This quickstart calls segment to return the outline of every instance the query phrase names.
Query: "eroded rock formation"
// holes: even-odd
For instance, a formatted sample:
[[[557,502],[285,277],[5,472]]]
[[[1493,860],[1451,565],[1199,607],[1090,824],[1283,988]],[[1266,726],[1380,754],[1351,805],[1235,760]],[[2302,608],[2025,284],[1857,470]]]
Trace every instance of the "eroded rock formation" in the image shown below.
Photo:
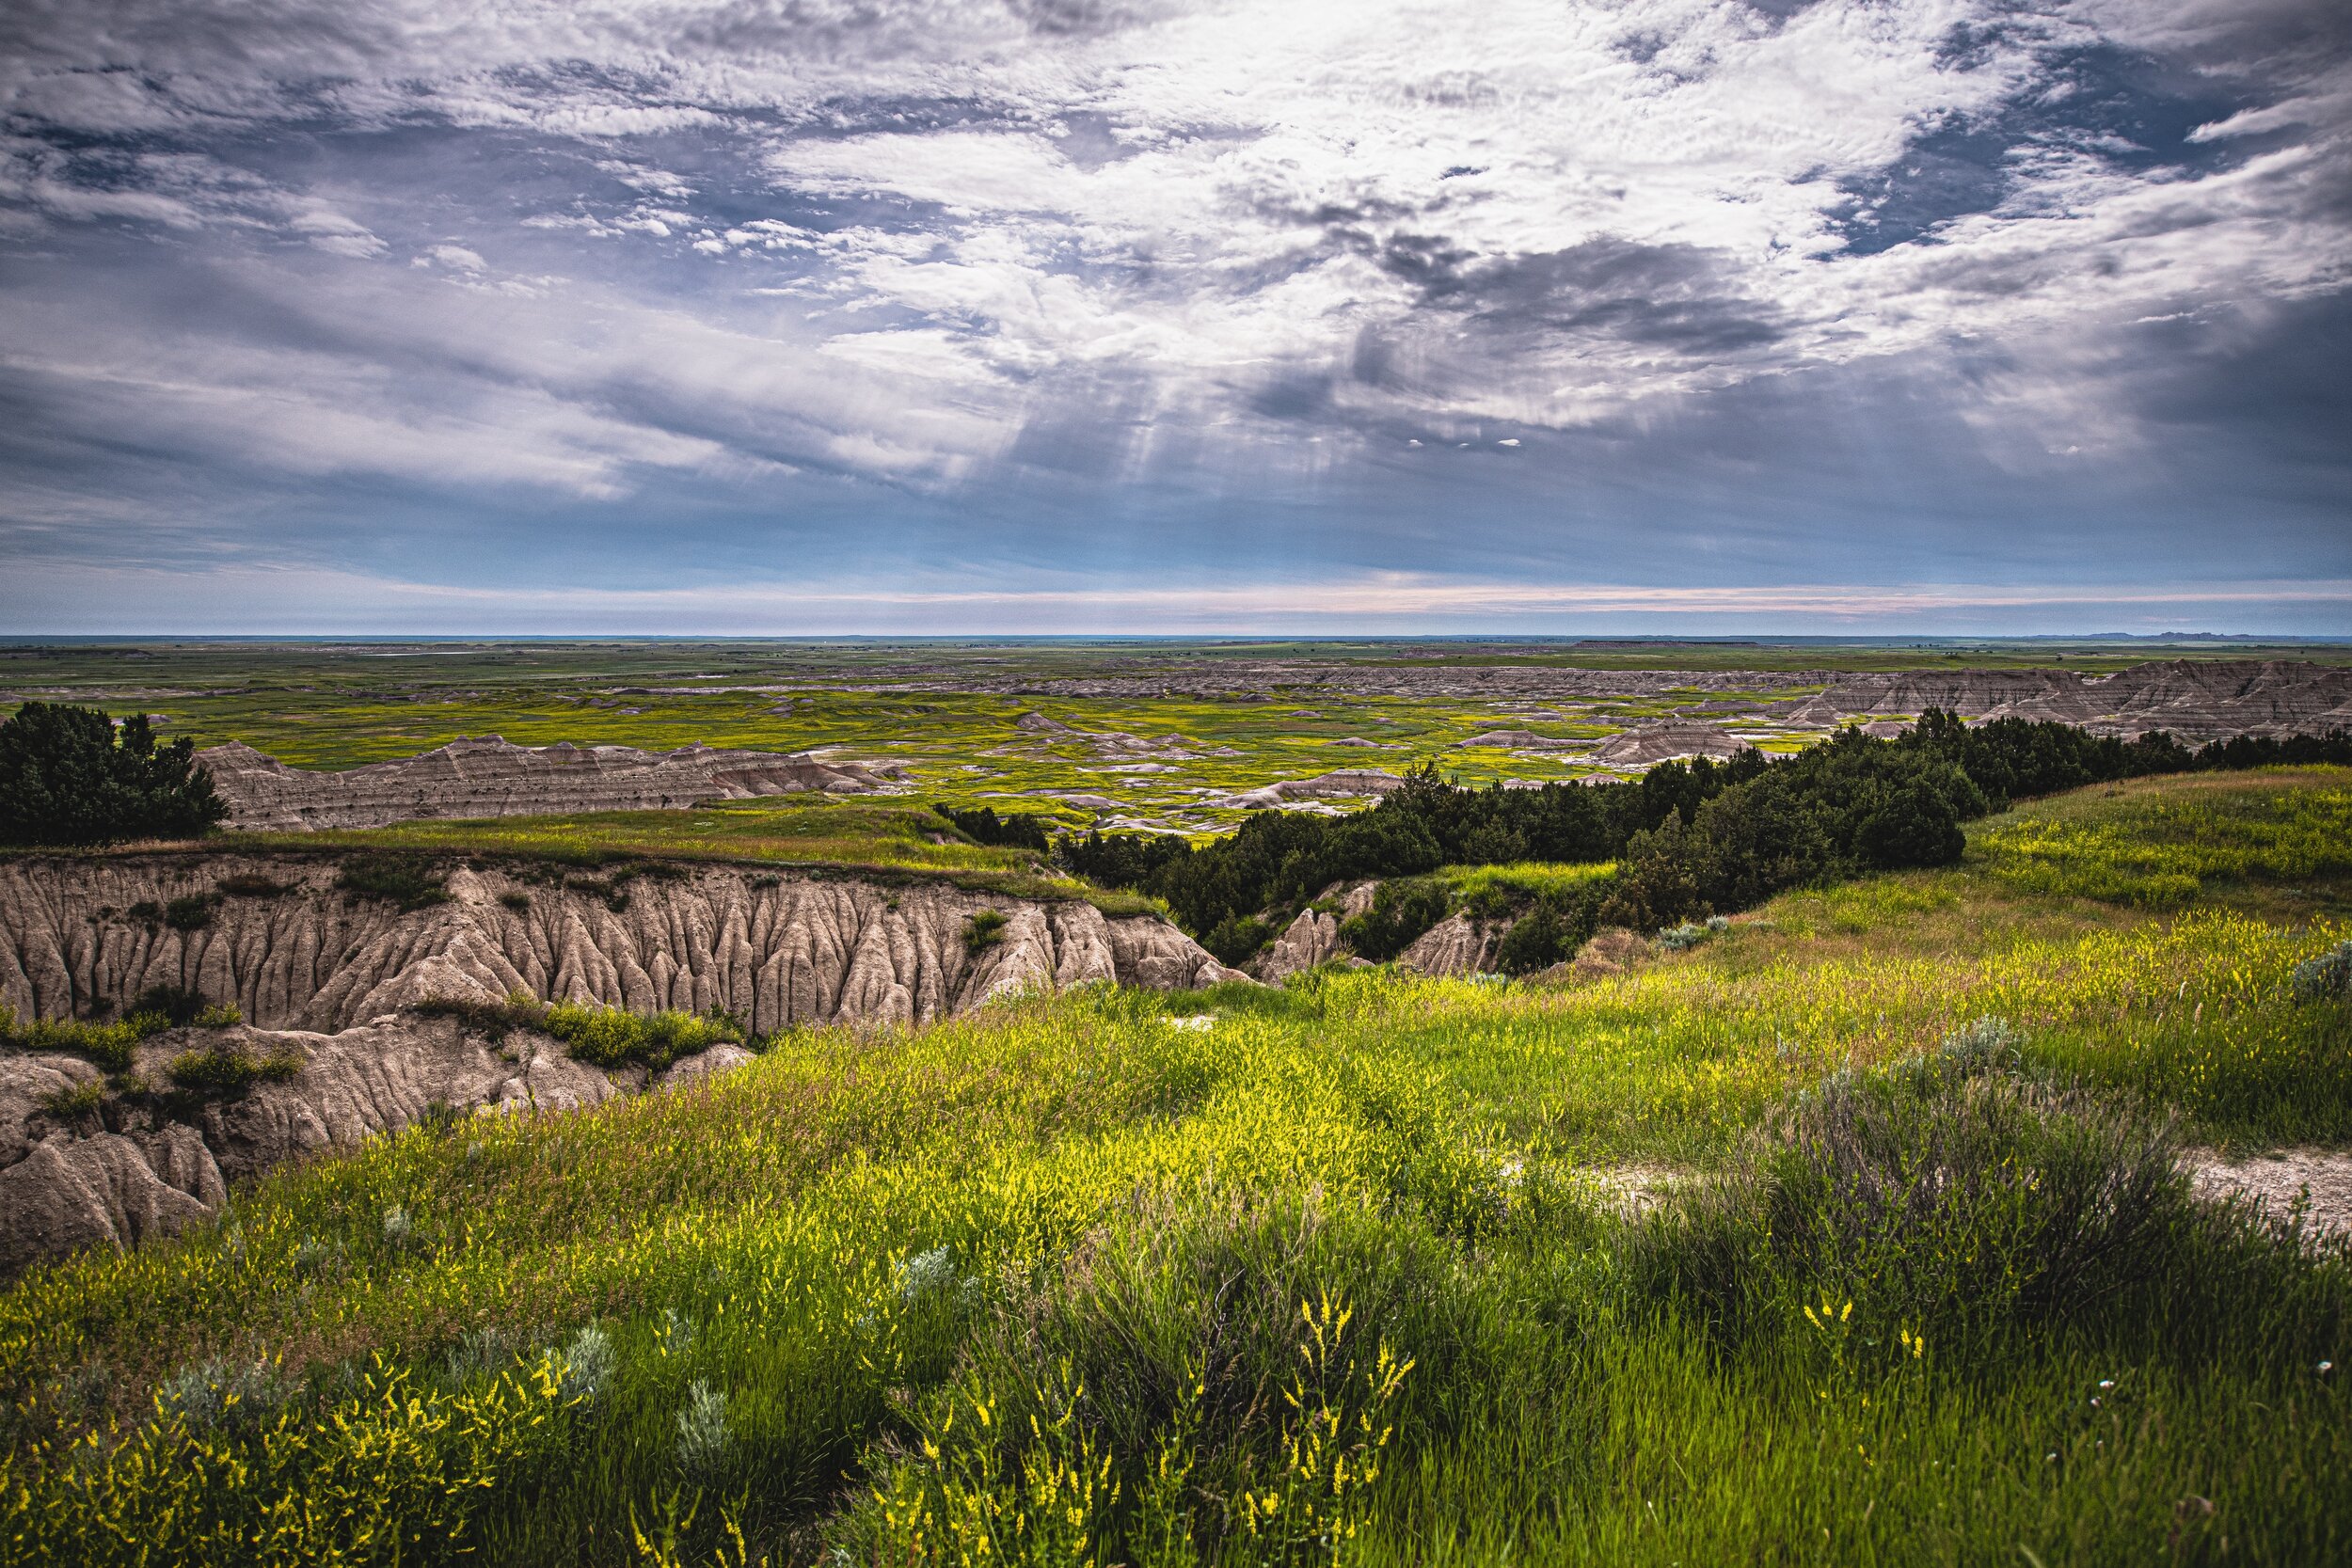
[[[1396,960],[1399,969],[1432,976],[1469,975],[1488,969],[1492,951],[1508,923],[1492,927],[1464,912],[1456,912],[1430,928],[1405,949]]]
[[[2239,736],[2315,733],[2352,725],[2352,670],[2303,661],[2171,660],[2143,664],[2103,677],[2058,670],[1962,670],[1852,675],[1840,678],[1820,694],[1776,712],[1784,723],[1831,723],[1872,714],[1915,714],[1932,705],[1974,719],[2019,718],[2062,721],[2103,734],[2127,736],[2163,730],[2190,744]]]
[[[957,1012],[1008,989],[1107,980],[1171,989],[1208,983],[1227,973],[1177,928],[1155,917],[1112,919],[1084,901],[1036,903],[926,883],[893,889],[850,879],[790,879],[735,864],[685,867],[628,882],[621,898],[600,879],[583,887],[516,868],[452,871],[445,902],[414,911],[338,890],[335,860],[290,855],[165,855],[23,859],[0,865],[0,1000],[24,1017],[75,1016],[159,984],[184,987],[238,1006],[257,1025],[334,1032],[431,996],[500,997],[512,990],[643,1009],[724,1007],[762,1033],[795,1022],[922,1022]],[[999,940],[974,954],[964,943],[970,917],[985,909],[1007,916]],[[176,899],[213,899],[199,928],[175,929],[159,912]],[[221,891],[273,883],[285,891],[268,897]]]
[[[81,1244],[131,1244],[209,1213],[232,1180],[289,1158],[410,1124],[431,1109],[572,1109],[644,1085],[641,1072],[608,1073],[570,1059],[552,1040],[517,1034],[503,1048],[409,1008],[429,998],[496,1000],[511,992],[650,1009],[729,1010],[758,1034],[803,1022],[928,1022],[1009,992],[1107,981],[1179,990],[1238,976],[1158,917],[1110,918],[1087,902],[1036,903],[929,884],[893,889],[852,880],[790,879],[739,865],[707,865],[583,889],[515,870],[452,870],[444,902],[411,911],[338,889],[333,857],[191,854],[30,858],[0,864],[0,999],[20,1020],[84,1016],[166,985],[237,1005],[248,1023],[228,1031],[169,1032],[141,1044],[132,1077],[163,1085],[171,1057],[199,1040],[300,1061],[293,1076],[204,1103],[193,1121],[169,1100],[112,1097],[98,1110],[71,1098],[102,1083],[98,1069],[73,1055],[0,1051],[0,1275]],[[690,1080],[745,1059],[722,1046],[670,1069],[670,1082]],[[983,910],[1006,917],[993,941],[975,949],[966,939]],[[203,923],[180,929],[163,916],[176,899]]]
[[[1596,760],[1612,766],[1645,768],[1666,760],[1693,757],[1725,759],[1735,755],[1751,743],[1712,724],[1669,723],[1625,732],[1603,742],[1595,753]]]
[[[1270,809],[1297,801],[1384,796],[1403,786],[1404,779],[1392,773],[1376,769],[1352,768],[1335,770],[1310,778],[1283,781],[1211,800],[1213,805],[1251,809]]]
[[[258,829],[343,829],[375,827],[400,821],[687,807],[700,800],[743,799],[802,792],[870,793],[890,787],[904,776],[895,765],[869,765],[807,754],[732,751],[695,746],[660,754],[619,746],[525,748],[490,736],[463,739],[416,755],[334,772],[312,772],[289,767],[242,742],[216,746],[197,753],[230,810],[230,826]]]

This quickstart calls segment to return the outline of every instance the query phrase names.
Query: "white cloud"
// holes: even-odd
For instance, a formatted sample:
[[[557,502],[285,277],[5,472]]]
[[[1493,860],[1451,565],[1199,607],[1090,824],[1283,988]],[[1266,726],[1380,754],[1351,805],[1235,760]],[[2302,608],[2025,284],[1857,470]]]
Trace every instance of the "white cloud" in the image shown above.
[[[108,223],[326,255],[273,276],[304,344],[244,343],[238,325],[167,320],[83,365],[28,349],[43,373],[113,388],[185,441],[303,471],[449,472],[597,495],[625,493],[635,472],[742,460],[840,467],[897,483],[950,483],[1116,407],[1121,463],[1187,462],[1236,488],[1350,460],[1344,428],[1319,444],[1270,437],[1294,419],[1458,441],[1483,421],[1557,429],[1626,420],[1745,381],[1881,356],[2002,348],[2009,369],[1971,384],[1970,417],[2046,459],[2038,422],[2060,417],[2087,451],[2122,451],[2139,438],[2103,389],[2117,329],[2227,301],[2244,309],[2345,287],[2352,240],[2340,196],[2352,105],[2344,61],[2267,42],[2282,0],[2078,0],[2034,19],[1987,0],[1823,0],[1778,23],[1735,1],[1234,0],[1086,7],[1087,25],[1042,30],[1015,0],[808,0],[791,5],[605,0],[571,7],[441,0],[29,0],[0,24],[0,104],[73,135],[0,144],[0,238]],[[2287,91],[2200,129],[2198,146],[2259,145],[2240,162],[2149,173],[2090,133],[2020,148],[2000,201],[1947,216],[1930,243],[1853,255],[1843,223],[1860,182],[1894,166],[1919,136],[2052,91],[2046,50],[2103,40],[2184,51],[2223,74],[2249,49]],[[340,150],[354,161],[441,135],[482,156],[415,165],[409,190],[380,190],[342,165],[306,187],[295,162],[237,165],[274,116],[383,135]],[[135,136],[111,163],[65,145]],[[494,295],[480,245],[514,274]],[[426,293],[409,265],[463,283]],[[246,428],[272,397],[274,436]]]

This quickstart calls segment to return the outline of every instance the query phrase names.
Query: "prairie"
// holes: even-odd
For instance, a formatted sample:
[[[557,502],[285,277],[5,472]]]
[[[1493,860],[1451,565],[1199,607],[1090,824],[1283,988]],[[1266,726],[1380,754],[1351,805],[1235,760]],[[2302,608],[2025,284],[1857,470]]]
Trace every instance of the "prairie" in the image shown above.
[[[919,1031],[788,1032],[708,1085],[565,1117],[450,1118],[254,1183],[216,1224],[165,1245],[65,1260],[0,1294],[0,1562],[1629,1562],[2328,1561],[2352,1556],[2352,1433],[2340,1383],[2352,1317],[2352,1248],[2280,1216],[2193,1201],[2180,1163],[2196,1151],[2352,1141],[2352,1006],[2296,987],[2296,969],[2352,938],[2342,822],[2352,771],[2317,768],[2148,781],[2038,801],[1974,825],[1962,865],[1792,894],[1618,976],[1557,988],[1339,970],[1174,997],[1099,990],[1027,998]],[[1580,868],[1507,867],[1482,876],[1574,880]]]

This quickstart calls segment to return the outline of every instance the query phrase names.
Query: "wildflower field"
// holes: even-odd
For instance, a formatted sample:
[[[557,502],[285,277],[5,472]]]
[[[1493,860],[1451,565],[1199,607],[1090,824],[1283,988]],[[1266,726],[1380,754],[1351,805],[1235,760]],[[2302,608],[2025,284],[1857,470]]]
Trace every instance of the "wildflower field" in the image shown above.
[[[922,1031],[787,1033],[749,1066],[700,1086],[571,1115],[442,1120],[246,1187],[219,1224],[167,1245],[67,1260],[0,1294],[0,1563],[2316,1563],[2352,1560],[2352,1249],[2277,1217],[2192,1200],[2182,1151],[2352,1142],[2352,1006],[2325,958],[2352,936],[2340,813],[2352,774],[2308,769],[2091,790],[1986,820],[1962,866],[1788,895],[1614,977],[1557,987],[1340,971],[1179,996],[1102,990],[1019,1000]],[[2193,892],[2142,896],[2147,877],[2191,877]]]

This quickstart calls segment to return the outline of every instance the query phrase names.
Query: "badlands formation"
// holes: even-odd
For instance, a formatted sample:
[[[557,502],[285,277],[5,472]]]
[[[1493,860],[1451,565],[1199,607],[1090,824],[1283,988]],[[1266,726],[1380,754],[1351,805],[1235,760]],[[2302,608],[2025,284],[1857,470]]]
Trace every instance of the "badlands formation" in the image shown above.
[[[722,750],[696,745],[659,754],[619,746],[525,748],[491,736],[461,739],[416,755],[324,774],[291,768],[247,745],[233,742],[199,752],[197,761],[211,770],[220,797],[230,808],[229,826],[246,829],[363,829],[403,821],[688,807],[700,800],[743,799],[802,792],[872,793],[890,789],[904,778],[895,765],[874,766],[808,754]]]
[[[2058,669],[1994,670],[1963,668],[1891,673],[1604,670],[1536,665],[1388,665],[1285,660],[1223,660],[1212,668],[1065,678],[1040,676],[878,683],[874,689],[988,691],[1040,696],[1268,700],[1262,694],[1380,696],[1511,701],[1791,692],[1779,703],[1695,703],[1693,710],[1740,708],[1794,727],[1825,727],[1877,716],[1914,715],[1931,705],[1973,719],[2010,717],[2063,721],[2104,734],[2128,736],[2162,729],[2191,744],[2240,735],[2280,735],[2352,728],[2352,670],[2300,660],[2167,660],[2140,664],[2106,676]]]
[[[63,1109],[60,1097],[102,1078],[77,1055],[0,1053],[0,1275],[67,1249],[168,1232],[218,1205],[229,1180],[306,1152],[413,1123],[434,1110],[573,1108],[646,1085],[634,1069],[609,1073],[569,1059],[553,1041],[519,1034],[503,1053],[453,1024],[407,1010],[429,999],[499,1000],[513,991],[646,1010],[726,1008],[755,1033],[814,1022],[914,1023],[966,1010],[1005,992],[1105,981],[1177,990],[1235,977],[1184,934],[1158,917],[1110,918],[1088,902],[1039,903],[969,893],[938,883],[891,888],[852,880],[790,879],[729,865],[685,868],[628,881],[625,896],[490,871],[453,870],[444,902],[412,910],[339,890],[331,857],[190,854],[16,860],[0,866],[0,999],[22,1020],[80,1016],[165,984],[238,1006],[246,1023],[230,1031],[174,1031],[141,1045],[135,1076],[162,1085],[169,1057],[199,1044],[235,1043],[256,1057],[293,1056],[301,1070],[224,1101],[172,1095],[107,1099],[97,1111]],[[204,925],[180,930],[155,913],[189,898],[210,900]],[[672,1068],[669,1084],[742,1058],[732,1047]],[[1006,917],[996,941],[973,948],[971,917],[986,910]]]

